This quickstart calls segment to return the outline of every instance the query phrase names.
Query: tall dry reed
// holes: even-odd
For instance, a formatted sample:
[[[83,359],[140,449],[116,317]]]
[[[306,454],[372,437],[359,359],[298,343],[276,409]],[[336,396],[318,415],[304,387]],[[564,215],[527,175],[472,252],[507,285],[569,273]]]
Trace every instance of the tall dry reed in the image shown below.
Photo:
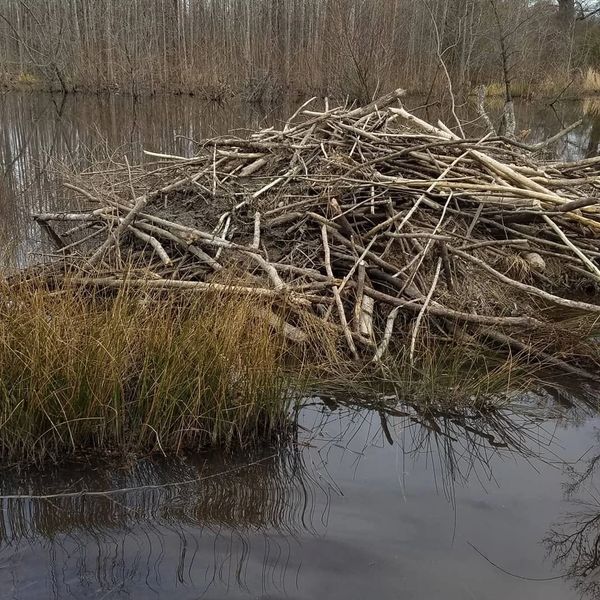
[[[198,297],[149,295],[125,290],[111,296],[72,289],[52,291],[26,286],[2,290],[0,309],[0,454],[10,458],[16,457],[32,461],[87,450],[151,451],[172,452],[214,445],[239,448],[270,440],[286,426],[292,387],[284,371],[284,339],[273,331],[264,315],[269,307],[253,298],[233,298],[223,294]]]

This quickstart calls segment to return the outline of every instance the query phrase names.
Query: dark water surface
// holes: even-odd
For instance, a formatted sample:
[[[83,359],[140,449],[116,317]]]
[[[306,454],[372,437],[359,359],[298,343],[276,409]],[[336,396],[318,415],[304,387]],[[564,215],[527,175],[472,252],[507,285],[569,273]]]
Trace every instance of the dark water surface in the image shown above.
[[[389,415],[309,401],[300,413],[297,443],[287,450],[235,460],[209,455],[178,461],[146,459],[127,466],[74,465],[42,473],[3,472],[0,485],[0,599],[126,599],[269,598],[494,599],[519,598],[553,600],[599,597],[600,493],[594,480],[596,465],[600,466],[599,419],[586,403],[551,393],[523,398],[509,410],[493,417],[452,415],[427,420],[414,413]],[[187,155],[194,151],[194,139],[283,121],[291,109],[207,104],[190,97],[156,97],[135,102],[125,97],[68,97],[9,94],[0,97],[0,237],[4,242],[4,258],[23,265],[45,250],[41,233],[29,218],[32,212],[63,209],[73,202],[54,182],[54,161],[85,167],[108,154],[140,160],[143,149]],[[525,140],[535,144],[582,116],[585,123],[552,148],[554,155],[574,159],[597,153],[600,142],[600,107],[596,101],[561,103],[555,109],[527,103],[517,105],[517,118]],[[477,122],[467,126],[477,133]]]
[[[577,530],[580,521],[565,524],[566,513],[582,514],[577,498],[595,502],[593,475],[585,479],[570,501],[565,499],[565,485],[573,481],[573,469],[584,470],[598,450],[598,419],[584,409],[540,397],[493,419],[471,419],[466,423],[456,417],[428,421],[416,416],[386,416],[384,429],[380,414],[364,410],[333,409],[316,402],[302,410],[297,444],[288,450],[237,461],[207,456],[175,462],[142,460],[129,468],[65,468],[40,475],[5,476],[0,487],[2,494],[72,494],[65,497],[2,499],[0,526],[0,597],[24,599],[270,598],[495,599],[517,598],[559,600],[579,598],[575,580],[551,579],[568,571],[570,562],[555,564],[548,554],[552,529]],[[79,496],[79,490],[114,490],[106,494]]]

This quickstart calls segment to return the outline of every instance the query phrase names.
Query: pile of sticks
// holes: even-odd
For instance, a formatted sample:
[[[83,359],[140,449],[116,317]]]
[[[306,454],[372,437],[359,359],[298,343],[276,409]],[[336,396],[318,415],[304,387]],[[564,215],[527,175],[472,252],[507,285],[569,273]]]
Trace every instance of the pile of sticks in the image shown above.
[[[88,286],[207,291],[218,290],[269,298],[287,309],[273,319],[290,339],[302,344],[307,337],[293,311],[309,311],[338,332],[348,354],[380,362],[392,344],[402,341],[413,356],[424,330],[454,337],[457,331],[480,344],[529,352],[567,370],[585,375],[561,345],[562,334],[575,323],[592,323],[600,314],[600,305],[592,300],[600,280],[600,156],[574,162],[540,160],[540,149],[490,134],[482,139],[464,139],[440,122],[433,125],[408,112],[400,103],[400,89],[366,106],[311,109],[307,102],[281,127],[262,129],[244,137],[221,137],[198,142],[198,155],[192,158],[152,153],[153,162],[82,174],[66,186],[89,202],[89,209],[73,213],[35,215],[59,247],[53,273],[69,274],[69,283]],[[585,301],[567,292],[575,283],[591,294]]]

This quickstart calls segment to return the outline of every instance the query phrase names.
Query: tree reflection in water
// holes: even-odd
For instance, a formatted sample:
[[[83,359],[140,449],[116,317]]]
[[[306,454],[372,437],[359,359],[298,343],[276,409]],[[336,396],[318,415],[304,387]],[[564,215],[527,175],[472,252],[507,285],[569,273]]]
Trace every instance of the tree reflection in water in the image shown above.
[[[275,106],[235,102],[213,103],[186,96],[161,95],[137,99],[119,94],[95,96],[80,94],[66,96],[34,93],[7,93],[0,100],[0,240],[4,244],[0,257],[14,265],[22,266],[53,248],[31,217],[31,213],[73,210],[81,207],[81,200],[60,185],[62,166],[82,172],[111,157],[121,163],[125,154],[133,162],[143,161],[143,149],[191,157],[198,150],[195,141],[230,132],[243,135],[244,130],[283,123],[298,106],[296,101]],[[551,152],[563,160],[576,160],[597,153],[600,140],[600,112],[597,98],[581,102],[559,102],[552,111],[545,103],[536,103],[515,99],[515,109],[519,128],[528,132],[526,142],[533,144],[546,139],[583,116],[585,124],[552,146]],[[461,117],[469,135],[480,136],[484,134],[473,105],[468,102]],[[434,123],[439,118],[448,123],[448,108],[445,104],[429,114],[418,113]],[[490,116],[496,121],[504,104],[495,105],[490,97]],[[428,103],[417,97],[407,99],[408,107],[418,107]]]
[[[569,469],[571,479],[565,486],[565,496],[573,503],[574,509],[560,518],[553,526],[544,540],[549,554],[561,568],[565,569],[565,574],[583,594],[591,598],[600,598],[600,491],[595,480],[600,469],[600,453],[587,460],[583,471],[578,471],[574,468]]]

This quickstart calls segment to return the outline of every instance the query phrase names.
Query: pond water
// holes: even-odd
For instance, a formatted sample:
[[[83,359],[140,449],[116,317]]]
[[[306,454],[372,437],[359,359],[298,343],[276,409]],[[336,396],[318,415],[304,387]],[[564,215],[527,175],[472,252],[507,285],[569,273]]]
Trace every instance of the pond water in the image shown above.
[[[598,419],[584,404],[548,395],[521,399],[518,408],[495,416],[461,419],[457,414],[426,420],[410,409],[404,417],[310,401],[300,412],[297,442],[290,449],[233,461],[209,455],[177,461],[143,460],[128,467],[73,466],[38,474],[5,476],[0,485],[2,511],[0,519],[0,588],[3,598],[25,599],[274,598],[307,599],[323,598],[496,599],[517,598],[563,600],[580,598],[581,579],[560,578],[573,568],[574,552],[557,564],[548,553],[565,550],[552,544],[552,535],[574,534],[590,516],[600,519],[593,470],[567,499],[564,486],[575,482],[575,472],[585,470],[598,452]],[[594,525],[578,539],[582,544],[597,545],[600,528]],[[46,498],[13,497],[22,494]]]
[[[4,472],[0,482],[0,597],[18,599],[309,598],[577,599],[583,594],[599,598],[600,494],[594,481],[596,465],[600,466],[599,417],[591,408],[598,400],[592,393],[571,396],[549,389],[543,395],[522,397],[499,415],[447,415],[424,419],[409,407],[388,415],[311,398],[300,412],[296,443],[281,451],[236,459],[208,454],[175,461],[149,459],[118,466],[96,462],[31,473]],[[134,102],[131,98],[8,94],[0,96],[0,234],[7,259],[24,265],[45,250],[42,235],[30,218],[32,212],[65,209],[72,201],[55,182],[56,161],[83,168],[108,155],[142,160],[142,149],[187,155],[194,151],[193,139],[280,122],[291,108],[207,104],[191,97],[154,97]],[[597,153],[600,142],[600,108],[595,101],[561,103],[553,108],[521,102],[516,109],[522,137],[532,143],[546,138],[582,116],[584,123],[551,149],[555,155],[573,159]],[[407,107],[419,106],[419,99],[407,99]],[[468,128],[475,133],[482,130],[475,121]]]

